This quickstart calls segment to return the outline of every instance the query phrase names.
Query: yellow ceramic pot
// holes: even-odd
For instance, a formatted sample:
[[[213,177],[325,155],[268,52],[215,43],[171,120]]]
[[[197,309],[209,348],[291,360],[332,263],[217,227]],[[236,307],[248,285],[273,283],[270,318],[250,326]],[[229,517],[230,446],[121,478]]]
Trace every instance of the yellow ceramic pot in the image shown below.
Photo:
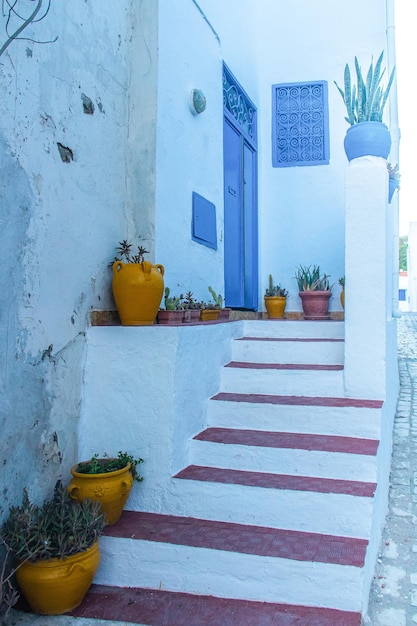
[[[284,315],[286,306],[286,298],[282,296],[264,296],[264,300],[266,309],[267,310],[268,318],[273,319],[282,319],[286,316]]]
[[[147,261],[126,264],[121,261],[115,261],[113,265],[113,272],[112,287],[114,299],[123,325],[144,325],[153,323],[158,312],[164,289],[164,267],[160,265],[154,265]]]
[[[344,310],[345,304],[345,295],[344,288],[342,288],[340,295],[340,301],[343,308]]]
[[[79,501],[86,499],[98,501],[105,516],[106,524],[111,525],[116,523],[120,517],[131,490],[133,482],[133,478],[130,469],[131,465],[130,461],[126,467],[112,472],[97,474],[87,474],[76,472],[77,465],[71,468],[72,478],[68,487],[69,494],[72,499]]]
[[[18,567],[16,574],[17,583],[33,612],[48,615],[59,615],[75,609],[81,603],[91,584],[100,562],[100,555],[98,541],[87,550],[61,559],[55,558],[33,562],[26,561]]]

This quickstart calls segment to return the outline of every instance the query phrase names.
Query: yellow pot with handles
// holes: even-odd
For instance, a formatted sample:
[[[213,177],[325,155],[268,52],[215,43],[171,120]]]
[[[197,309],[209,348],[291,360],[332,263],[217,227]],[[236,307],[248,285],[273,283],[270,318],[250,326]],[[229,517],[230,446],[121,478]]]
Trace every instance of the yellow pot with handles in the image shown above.
[[[96,541],[91,547],[86,550],[64,558],[54,558],[32,562],[27,561],[20,564],[16,572],[16,580],[23,595],[34,613],[49,615],[60,615],[74,609],[81,604],[92,582],[99,565],[100,557],[98,542]]]
[[[153,324],[159,309],[164,290],[164,268],[161,264],[155,265],[147,261],[140,263],[125,263],[119,260],[113,263],[113,272],[112,287],[114,299],[123,325],[148,325]]]

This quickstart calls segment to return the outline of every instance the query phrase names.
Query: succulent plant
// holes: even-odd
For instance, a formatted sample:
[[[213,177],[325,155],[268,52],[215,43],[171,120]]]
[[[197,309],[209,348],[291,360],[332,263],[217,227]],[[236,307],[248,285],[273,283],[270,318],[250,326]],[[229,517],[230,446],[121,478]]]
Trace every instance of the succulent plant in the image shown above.
[[[344,72],[344,91],[335,80],[334,82],[346,106],[347,114],[346,121],[351,125],[367,121],[375,121],[382,122],[383,113],[393,81],[395,72],[395,67],[391,72],[386,90],[380,85],[386,69],[382,69],[383,53],[382,51],[374,67],[372,59],[365,81],[357,58],[355,56],[355,62],[356,78],[357,84],[352,85],[351,72],[348,64],[346,64]]]
[[[318,265],[314,265],[313,267],[309,266],[298,266],[295,276],[298,285],[299,291],[331,291],[333,286],[329,282],[330,276],[324,273],[322,274]]]

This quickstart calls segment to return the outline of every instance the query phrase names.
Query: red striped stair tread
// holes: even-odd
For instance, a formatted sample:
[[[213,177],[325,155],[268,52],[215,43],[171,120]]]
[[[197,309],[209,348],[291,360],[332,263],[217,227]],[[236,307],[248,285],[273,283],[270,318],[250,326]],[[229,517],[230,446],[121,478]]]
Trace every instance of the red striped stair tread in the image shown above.
[[[317,607],[299,606],[223,598],[166,591],[158,589],[124,588],[97,585],[93,584],[81,605],[69,614],[76,617],[104,620],[125,621],[137,624],[155,626],[361,626],[361,617],[359,613]]]
[[[265,527],[228,522],[217,521],[144,512],[124,511],[117,524],[105,527],[103,534],[107,536],[182,545],[263,556],[313,562],[331,563],[359,567],[363,567],[368,541],[364,539]]]
[[[237,484],[247,486],[278,489],[340,494],[364,497],[373,497],[376,487],[376,483],[312,477],[237,470],[203,466],[189,465],[174,476],[176,478],[209,482],[214,482],[230,484]]]
[[[251,362],[233,361],[225,365],[224,367],[250,369],[265,369],[288,370],[294,370],[301,371],[299,370],[318,371],[340,371],[344,369],[343,365],[321,364],[297,364],[289,363],[291,364],[271,363]]]
[[[338,407],[371,408],[381,408],[384,403],[379,400],[372,400],[341,397],[299,396],[291,396],[264,394],[249,394],[225,392],[220,392],[211,398],[212,400],[238,402],[284,405]]]
[[[206,429],[193,438],[197,440],[219,443],[276,448],[297,449],[312,451],[320,451],[367,455],[374,456],[377,452],[379,441],[372,439],[365,439],[343,436],[267,431],[211,427]]]

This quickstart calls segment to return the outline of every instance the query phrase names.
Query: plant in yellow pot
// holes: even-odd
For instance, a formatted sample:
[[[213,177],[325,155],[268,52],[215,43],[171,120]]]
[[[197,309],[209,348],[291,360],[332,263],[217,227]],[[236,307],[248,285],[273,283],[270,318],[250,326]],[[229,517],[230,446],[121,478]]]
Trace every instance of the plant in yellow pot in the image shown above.
[[[159,264],[155,265],[143,259],[148,252],[143,246],[138,246],[137,253],[133,254],[131,250],[133,245],[123,240],[116,249],[119,254],[112,263],[113,274],[112,287],[114,299],[123,325],[148,325],[154,323],[160,305],[164,290],[164,266]]]
[[[98,541],[104,525],[104,517],[97,502],[87,501],[79,503],[71,499],[66,488],[59,481],[55,488],[53,497],[40,505],[32,504],[25,489],[22,506],[12,506],[0,532],[2,541],[14,558],[14,572],[18,586],[33,612],[48,615],[58,615],[73,610],[81,603],[92,582],[100,561]]]
[[[117,457],[111,457],[104,455],[100,458],[97,454],[87,461],[80,462],[71,468],[72,477],[68,490],[71,498],[80,502],[86,499],[95,500],[99,502],[101,509],[105,516],[106,525],[113,525],[118,521],[128,498],[134,481],[141,482],[144,478],[137,473],[137,465],[144,461],[140,458],[136,459],[126,452],[119,452]]]
[[[342,287],[340,294],[340,301],[343,308],[344,310],[345,304],[345,276],[343,276],[339,278],[338,282],[341,287]]]
[[[279,284],[274,286],[273,282],[273,278],[271,274],[269,274],[268,285],[265,292],[264,301],[268,316],[269,319],[285,319],[285,311],[288,294],[288,291]]]

